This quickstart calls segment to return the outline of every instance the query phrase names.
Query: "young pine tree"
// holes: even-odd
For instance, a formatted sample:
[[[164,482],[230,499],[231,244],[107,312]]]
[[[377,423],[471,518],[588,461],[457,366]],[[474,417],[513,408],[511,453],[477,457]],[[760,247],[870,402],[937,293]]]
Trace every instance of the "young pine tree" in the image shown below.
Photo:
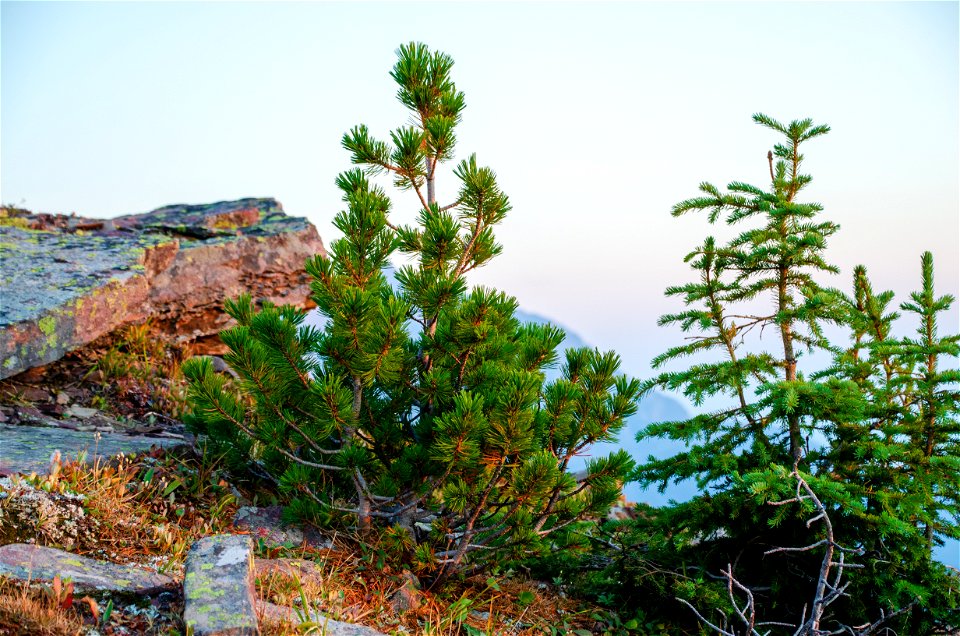
[[[698,281],[666,290],[667,295],[683,297],[687,310],[661,317],[660,325],[676,324],[691,335],[687,343],[671,348],[653,361],[655,368],[693,354],[704,360],[684,370],[665,372],[645,383],[646,391],[657,387],[681,391],[698,406],[711,397],[728,396],[734,400],[729,408],[703,413],[684,423],[666,422],[649,426],[639,437],[665,436],[688,443],[688,450],[674,457],[648,461],[635,472],[642,484],[661,484],[693,478],[708,495],[691,503],[683,512],[694,535],[733,535],[733,524],[756,521],[732,513],[742,507],[745,493],[741,475],[773,462],[788,465],[800,457],[807,464],[806,440],[817,427],[819,418],[807,408],[814,399],[831,409],[846,408],[843,385],[824,387],[806,382],[797,370],[801,349],[826,348],[821,326],[835,319],[834,304],[814,276],[837,271],[822,258],[828,238],[839,228],[835,223],[820,220],[821,205],[801,202],[797,196],[812,179],[801,173],[801,145],[830,131],[807,120],[784,125],[764,115],[755,115],[753,120],[785,137],[768,156],[771,183],[767,189],[740,182],[731,183],[725,193],[707,182],[700,185],[702,196],[676,204],[673,216],[705,210],[711,223],[723,218],[729,225],[747,225],[730,243],[719,245],[712,236],[686,258],[698,275]],[[777,334],[777,347],[750,348],[748,338],[765,332]]]
[[[381,521],[398,556],[413,560],[416,571],[440,579],[453,572],[482,568],[498,559],[523,558],[556,548],[581,519],[603,515],[616,499],[633,463],[624,451],[593,460],[580,484],[567,471],[570,460],[594,442],[612,439],[635,408],[640,383],[620,375],[617,355],[582,349],[567,351],[561,379],[545,384],[544,369],[558,361],[557,348],[565,335],[554,326],[518,323],[516,300],[496,290],[468,286],[467,274],[500,253],[493,231],[511,209],[492,172],[470,155],[451,171],[459,186],[455,201],[438,203],[436,186],[444,165],[454,159],[456,131],[466,101],[451,79],[452,58],[420,44],[401,45],[392,75],[412,123],[390,132],[391,144],[373,138],[365,126],[356,126],[342,138],[356,168],[336,179],[346,207],[333,221],[343,237],[333,243],[329,260],[317,257],[307,262],[318,312],[327,320],[322,330],[305,325],[303,314],[288,307],[255,307],[248,297],[226,305],[238,324],[221,335],[232,351],[225,358],[241,377],[238,396],[204,359],[186,365],[194,408],[190,426],[275,482],[295,513],[330,523],[339,520],[365,528]],[[391,199],[369,177],[388,174],[398,190],[410,192],[421,211],[410,226],[391,221]],[[399,252],[411,263],[396,270],[394,287],[387,278],[392,256]]]

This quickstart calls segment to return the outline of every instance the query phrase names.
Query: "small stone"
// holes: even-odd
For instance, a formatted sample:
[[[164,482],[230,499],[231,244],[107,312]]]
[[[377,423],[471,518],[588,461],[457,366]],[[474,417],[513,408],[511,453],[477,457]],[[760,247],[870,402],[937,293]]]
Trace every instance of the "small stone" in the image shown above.
[[[408,570],[404,570],[401,575],[403,583],[399,590],[392,597],[391,602],[395,611],[399,614],[417,610],[421,604],[418,578]]]
[[[311,547],[331,549],[334,544],[313,528],[302,528],[285,524],[281,519],[281,506],[262,507],[246,506],[239,509],[234,518],[234,527],[250,534],[254,541],[261,540],[271,546],[278,546],[287,545],[298,546],[305,543]]]
[[[88,397],[88,391],[80,388],[74,387],[67,387],[62,391],[68,398],[68,400],[73,400],[75,401],[83,398]]]
[[[65,393],[61,391],[56,394],[56,403],[60,405],[67,405],[70,401],[70,397]]]
[[[60,428],[76,431],[85,432],[90,432],[95,430],[95,426],[91,424],[83,422],[79,420],[69,419],[59,420],[56,422]]]
[[[97,409],[73,405],[66,411],[65,415],[71,416],[84,419],[90,418],[100,413]]]
[[[58,576],[63,580],[68,578],[73,581],[75,594],[85,594],[99,592],[113,592],[125,594],[152,595],[173,591],[176,582],[170,577],[129,566],[124,566],[96,560],[52,548],[21,544],[0,545],[0,575],[4,575],[19,581],[49,581]]]
[[[48,417],[36,408],[32,406],[18,406],[14,407],[18,422],[23,425],[30,426],[57,427],[56,421]]]
[[[22,399],[31,402],[46,402],[50,400],[51,396],[49,391],[35,386],[27,386],[22,390],[21,395]]]
[[[239,376],[220,356],[210,356],[214,371],[228,374],[235,378],[239,378]]]
[[[17,379],[26,382],[39,382],[43,380],[46,374],[47,366],[37,367],[31,368],[19,375]]]
[[[64,411],[64,407],[61,405],[54,402],[37,403],[37,408],[46,415],[51,416],[58,417],[62,415]]]
[[[252,544],[248,536],[223,534],[206,537],[193,544],[187,556],[184,583],[184,622],[195,636],[259,636],[258,620],[255,611],[255,599],[252,562]]]

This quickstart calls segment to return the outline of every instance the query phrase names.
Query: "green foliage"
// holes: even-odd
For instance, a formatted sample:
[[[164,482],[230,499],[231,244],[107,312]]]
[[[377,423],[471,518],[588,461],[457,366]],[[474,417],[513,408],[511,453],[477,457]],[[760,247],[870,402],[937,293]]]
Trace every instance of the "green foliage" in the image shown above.
[[[915,338],[893,339],[892,292],[874,293],[863,267],[855,269],[852,297],[821,285],[822,276],[839,271],[825,259],[827,242],[839,226],[821,218],[822,206],[796,198],[813,179],[800,171],[803,144],[830,131],[806,119],[785,125],[764,115],[754,115],[755,122],[780,134],[783,139],[768,156],[771,183],[766,189],[735,181],[724,191],[708,183],[700,184],[701,196],[676,204],[673,215],[705,211],[710,222],[742,226],[739,234],[724,244],[710,236],[685,258],[697,275],[694,282],[668,288],[666,294],[684,300],[684,310],[661,317],[660,324],[679,326],[689,337],[653,360],[658,369],[696,355],[694,365],[666,371],[644,383],[644,392],[657,388],[680,391],[698,405],[725,399],[729,406],[702,412],[686,421],[654,423],[638,438],[665,437],[686,443],[685,451],[638,465],[634,476],[645,486],[694,479],[703,493],[690,501],[647,512],[613,536],[627,555],[615,569],[626,593],[682,598],[711,615],[710,607],[732,613],[725,581],[710,582],[732,563],[738,580],[753,590],[762,617],[798,624],[821,568],[822,550],[767,552],[778,547],[802,547],[822,539],[824,530],[804,523],[812,515],[809,505],[769,506],[795,496],[789,466],[795,465],[829,512],[838,544],[860,553],[862,569],[845,571],[849,595],[832,604],[825,620],[833,628],[871,623],[885,613],[910,607],[888,624],[902,633],[921,633],[955,623],[959,581],[930,557],[933,545],[960,533],[958,371],[941,369],[942,361],[958,356],[958,336],[938,337],[935,317],[950,307],[954,298],[934,295],[932,256],[923,254],[922,286],[900,310],[921,322]],[[828,324],[848,329],[852,341],[846,349],[829,343],[823,333]],[[802,354],[820,350],[833,359],[827,368],[815,368]],[[765,332],[776,336],[775,346],[756,337]],[[694,615],[685,609],[690,629],[695,629]]]
[[[321,330],[305,324],[302,312],[265,303],[257,309],[248,295],[226,304],[237,325],[221,334],[230,351],[224,359],[240,376],[239,382],[226,381],[203,358],[185,365],[193,408],[188,424],[235,460],[273,482],[298,513],[322,522],[354,521],[363,529],[376,520],[388,525],[386,544],[397,554],[412,559],[417,573],[441,579],[456,571],[480,569],[499,559],[522,559],[554,549],[582,520],[606,514],[634,463],[624,452],[594,460],[579,483],[567,470],[570,460],[594,442],[611,440],[633,412],[641,384],[620,375],[617,355],[583,349],[566,351],[561,378],[546,384],[544,370],[560,361],[557,350],[565,334],[553,325],[522,324],[514,317],[517,301],[499,291],[469,285],[466,275],[501,252],[492,231],[511,209],[493,171],[478,164],[474,155],[458,163],[452,173],[459,183],[458,198],[447,206],[437,203],[435,184],[441,164],[452,160],[464,99],[449,76],[453,60],[418,43],[400,47],[392,76],[399,86],[398,97],[411,113],[411,124],[390,133],[391,143],[376,140],[364,125],[345,134],[342,144],[358,167],[337,178],[345,206],[333,223],[344,236],[332,244],[329,259],[317,257],[307,261],[315,303],[327,322]],[[369,177],[389,173],[396,187],[416,193],[421,207],[416,223],[407,227],[390,222],[391,200]],[[397,253],[406,257],[392,288],[385,272]]]

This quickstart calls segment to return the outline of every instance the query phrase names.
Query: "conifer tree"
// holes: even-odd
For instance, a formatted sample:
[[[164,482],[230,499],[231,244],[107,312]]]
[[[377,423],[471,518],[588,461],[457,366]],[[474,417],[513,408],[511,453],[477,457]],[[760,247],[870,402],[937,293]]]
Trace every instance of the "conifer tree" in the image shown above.
[[[938,336],[937,316],[949,310],[955,299],[950,294],[937,298],[934,291],[933,255],[926,251],[921,258],[921,290],[912,293],[910,302],[901,303],[901,310],[918,318],[917,338],[903,338],[887,351],[897,356],[904,370],[895,377],[894,383],[903,392],[906,409],[901,427],[909,446],[904,463],[912,468],[912,488],[921,494],[921,506],[914,523],[922,527],[927,549],[933,550],[936,535],[960,538],[960,388],[960,372],[956,367],[941,369],[941,361],[945,358],[960,358],[960,335]]]
[[[706,599],[723,609],[725,593],[704,594],[711,576],[727,571],[752,590],[757,604],[778,610],[780,619],[796,625],[803,610],[794,603],[821,567],[815,553],[788,549],[813,543],[802,510],[768,503],[789,498],[789,468],[820,497],[834,522],[835,542],[865,555],[866,567],[853,575],[850,595],[832,605],[826,620],[840,629],[909,606],[896,620],[912,629],[926,629],[942,620],[944,608],[955,602],[956,581],[929,558],[934,536],[954,536],[957,531],[956,372],[938,370],[939,357],[956,354],[956,337],[937,337],[934,319],[953,299],[933,297],[931,260],[925,254],[923,288],[900,308],[923,318],[918,339],[894,340],[889,333],[897,314],[889,311],[892,293],[874,293],[863,267],[856,268],[852,298],[822,285],[823,276],[838,272],[825,258],[827,242],[839,226],[821,218],[822,206],[797,198],[813,178],[801,172],[803,144],[830,131],[806,119],[783,124],[760,113],[753,120],[783,137],[767,156],[770,184],[765,188],[734,181],[723,191],[709,183],[700,184],[701,195],[675,205],[673,216],[704,210],[710,221],[745,227],[726,244],[709,237],[686,257],[698,280],[667,289],[667,295],[683,298],[685,310],[661,317],[660,324],[674,324],[692,335],[654,360],[655,368],[695,354],[700,359],[686,369],[666,371],[644,383],[645,392],[657,388],[681,391],[697,405],[726,398],[730,406],[701,413],[686,421],[654,423],[637,438],[666,437],[685,442],[688,449],[669,458],[647,460],[634,474],[643,486],[695,479],[702,492],[692,500],[654,511],[634,523],[633,538],[647,545],[644,558],[675,574],[669,592],[702,607]],[[822,331],[827,324],[843,325],[851,330],[851,346],[844,350],[829,344]],[[820,349],[834,358],[827,370],[802,363],[802,354]],[[776,334],[775,345],[757,336]],[[691,586],[691,570],[699,583]]]
[[[665,372],[645,383],[646,391],[657,387],[681,391],[698,406],[709,398],[728,395],[735,399],[731,408],[700,414],[685,424],[666,422],[649,426],[639,437],[665,436],[689,442],[689,450],[674,457],[646,463],[636,471],[641,483],[666,485],[669,481],[696,478],[700,487],[711,491],[711,509],[703,513],[713,517],[717,505],[734,509],[737,503],[715,501],[724,491],[736,500],[744,493],[726,490],[744,473],[773,462],[788,465],[804,455],[805,441],[818,424],[804,409],[813,398],[840,400],[833,406],[842,407],[842,387],[830,387],[831,395],[828,399],[819,387],[804,381],[796,366],[802,350],[827,347],[821,333],[824,322],[835,320],[835,304],[814,278],[819,273],[837,271],[822,258],[828,238],[839,228],[835,223],[819,220],[820,204],[799,202],[797,196],[812,179],[801,173],[801,144],[829,132],[827,126],[815,126],[810,119],[784,125],[764,115],[755,115],[753,120],[786,138],[768,157],[771,182],[768,189],[733,181],[724,192],[708,182],[700,185],[703,195],[674,205],[673,216],[705,210],[711,223],[723,218],[727,224],[749,226],[726,245],[718,245],[712,236],[686,258],[700,281],[667,289],[667,295],[681,296],[689,309],[662,317],[659,324],[678,324],[684,331],[693,333],[685,344],[671,348],[654,360],[654,368],[693,354],[706,359],[685,370]],[[779,335],[778,347],[757,352],[745,346],[748,337],[770,329]],[[771,311],[759,314],[750,310],[764,301]]]
[[[452,58],[417,43],[401,46],[391,75],[399,87],[398,98],[411,114],[410,124],[390,132],[390,143],[375,139],[364,125],[353,127],[341,142],[357,167],[336,179],[346,207],[333,221],[344,237],[333,243],[329,259],[316,257],[306,263],[319,313],[328,320],[322,330],[303,325],[304,314],[288,307],[255,306],[248,297],[226,305],[238,324],[221,335],[232,351],[224,358],[242,377],[237,396],[204,359],[186,365],[194,407],[190,427],[275,482],[295,513],[327,523],[355,521],[362,529],[380,521],[397,556],[413,561],[416,571],[439,580],[459,570],[481,568],[498,559],[522,558],[555,548],[580,520],[603,515],[616,499],[633,462],[623,451],[590,461],[585,479],[579,483],[567,471],[570,460],[594,442],[611,440],[634,410],[640,383],[620,375],[617,355],[583,349],[566,351],[561,379],[545,384],[544,368],[557,363],[563,331],[551,325],[522,324],[514,317],[517,301],[500,291],[468,285],[467,275],[500,253],[493,231],[510,210],[510,201],[498,186],[494,172],[470,156],[451,171],[460,186],[456,200],[442,205],[437,199],[437,182],[456,149],[456,129],[466,102],[451,78]],[[370,178],[389,174],[396,188],[413,194],[420,211],[415,224],[407,226],[391,221],[391,199]],[[396,288],[384,274],[398,251],[411,263],[396,270]]]
[[[846,603],[863,616],[874,606],[904,606],[916,599],[924,612],[915,613],[908,629],[923,630],[940,621],[957,601],[949,599],[957,585],[932,558],[932,548],[946,537],[957,537],[960,529],[957,501],[960,461],[960,429],[957,422],[958,375],[956,369],[939,370],[940,359],[958,356],[957,335],[937,338],[936,315],[948,310],[954,298],[934,296],[932,255],[928,252],[922,256],[921,291],[911,294],[912,301],[899,305],[905,316],[887,309],[895,297],[891,291],[875,293],[862,265],[854,269],[853,296],[842,298],[847,310],[843,322],[851,331],[851,347],[837,352],[833,365],[814,377],[847,378],[857,384],[865,404],[861,420],[840,422],[832,429],[821,470],[842,485],[849,497],[863,504],[843,508],[843,535],[870,556],[863,568],[850,576],[859,593]],[[895,339],[890,335],[895,320],[913,314],[918,317],[918,339]]]

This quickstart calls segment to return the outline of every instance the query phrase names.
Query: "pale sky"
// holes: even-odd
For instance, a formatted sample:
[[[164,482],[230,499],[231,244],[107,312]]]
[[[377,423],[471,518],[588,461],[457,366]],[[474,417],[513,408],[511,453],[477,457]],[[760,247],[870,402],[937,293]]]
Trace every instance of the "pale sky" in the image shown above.
[[[327,243],[336,237],[330,221],[342,205],[333,178],[350,165],[339,139],[350,126],[363,122],[381,139],[407,119],[388,74],[398,44],[417,39],[454,56],[454,79],[467,98],[458,151],[494,168],[515,209],[497,232],[505,253],[471,280],[515,294],[525,309],[551,317],[598,346],[621,352],[626,371],[646,377],[652,357],[679,340],[679,334],[656,327],[657,315],[680,308],[662,297],[664,287],[690,279],[681,257],[712,231],[700,218],[670,218],[670,205],[695,194],[699,181],[767,183],[766,151],[779,139],[750,121],[758,110],[782,120],[809,117],[833,127],[831,135],[807,145],[805,169],[815,177],[807,196],[826,205],[825,217],[842,224],[827,254],[844,272],[830,283],[847,289],[853,264],[866,263],[878,288],[894,288],[900,301],[918,284],[920,253],[927,248],[936,254],[938,291],[957,295],[960,233],[958,138],[958,3],[534,3],[530,4],[352,3],[6,3],[2,3],[0,134],[2,201],[41,211],[112,217],[175,203],[200,203],[251,196],[276,196],[291,214],[309,217]],[[395,197],[397,222],[411,221],[417,209],[407,194]],[[957,311],[941,327],[957,331]],[[441,186],[441,193],[452,193],[452,175]]]

